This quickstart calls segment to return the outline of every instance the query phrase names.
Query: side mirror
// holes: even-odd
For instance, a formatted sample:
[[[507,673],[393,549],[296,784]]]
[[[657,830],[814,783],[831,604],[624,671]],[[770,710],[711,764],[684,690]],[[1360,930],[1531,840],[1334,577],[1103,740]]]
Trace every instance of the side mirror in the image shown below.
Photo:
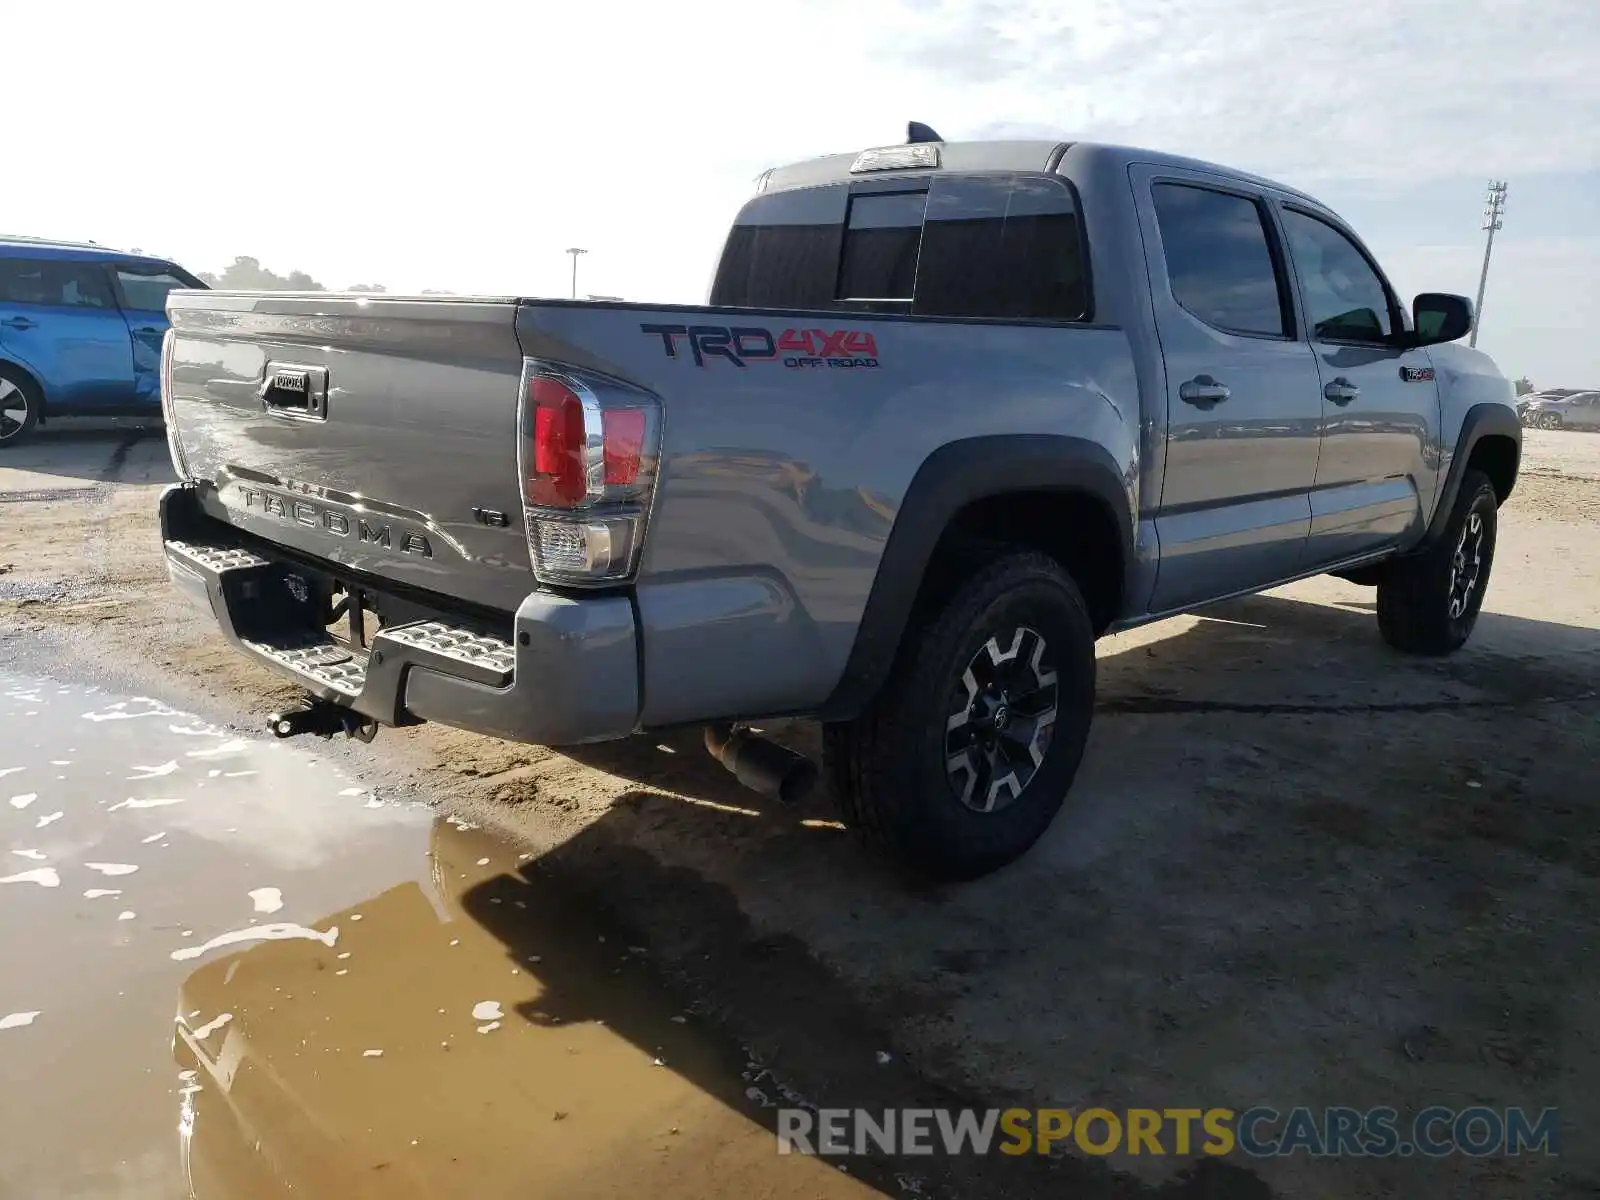
[[[1414,345],[1423,346],[1458,340],[1472,331],[1474,317],[1472,303],[1464,296],[1442,293],[1421,293],[1416,296],[1413,303]]]

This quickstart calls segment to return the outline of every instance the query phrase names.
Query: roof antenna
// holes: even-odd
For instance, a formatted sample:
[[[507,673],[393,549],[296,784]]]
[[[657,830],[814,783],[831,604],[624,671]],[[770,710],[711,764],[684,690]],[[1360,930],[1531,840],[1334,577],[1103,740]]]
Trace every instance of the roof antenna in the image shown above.
[[[909,144],[924,143],[939,143],[945,140],[928,125],[915,121],[908,122],[907,140]]]

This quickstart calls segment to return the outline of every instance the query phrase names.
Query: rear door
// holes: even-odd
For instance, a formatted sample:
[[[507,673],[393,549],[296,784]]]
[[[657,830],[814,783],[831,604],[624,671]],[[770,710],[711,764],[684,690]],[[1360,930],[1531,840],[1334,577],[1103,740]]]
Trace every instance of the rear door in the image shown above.
[[[51,258],[0,258],[0,351],[29,370],[43,385],[47,404],[57,414],[107,410],[127,403],[132,393],[133,368],[128,329],[116,305],[107,273],[99,263]]]
[[[1309,346],[1298,337],[1285,259],[1263,194],[1235,181],[1198,172],[1135,166],[1132,175],[1145,243],[1156,325],[1166,366],[1168,439],[1165,474],[1156,522],[1161,556],[1152,609],[1164,611],[1272,583],[1296,573],[1310,526],[1309,492],[1316,472],[1321,407],[1316,363]]]
[[[133,371],[133,399],[136,404],[154,409],[159,406],[159,377],[161,344],[169,323],[165,310],[167,294],[174,289],[200,286],[198,282],[168,270],[140,264],[118,264],[114,270],[119,298],[130,339]]]
[[[1388,546],[1420,532],[1434,500],[1440,407],[1432,360],[1425,349],[1397,346],[1394,336],[1406,329],[1404,313],[1374,261],[1351,233],[1325,214],[1286,203],[1279,210],[1320,375],[1322,414],[1321,451],[1311,498],[1312,522],[1306,567],[1326,566]]]

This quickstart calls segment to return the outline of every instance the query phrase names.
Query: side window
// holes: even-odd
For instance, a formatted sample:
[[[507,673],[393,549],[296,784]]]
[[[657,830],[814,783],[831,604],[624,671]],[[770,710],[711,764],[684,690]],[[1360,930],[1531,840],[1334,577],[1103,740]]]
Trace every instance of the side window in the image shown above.
[[[119,282],[125,301],[130,309],[142,311],[161,312],[165,310],[166,297],[171,290],[189,287],[188,283],[167,272],[153,273],[141,273],[119,268],[117,272]]]
[[[922,243],[924,217],[928,196],[925,191],[856,195],[851,198],[844,237],[836,298],[842,300],[911,301],[917,281],[918,258]]]
[[[1371,263],[1348,237],[1326,222],[1293,209],[1285,209],[1283,217],[1290,248],[1301,283],[1308,321],[1317,340],[1335,341],[1385,342],[1393,329],[1389,295]]]
[[[39,264],[11,258],[0,258],[0,302],[31,304],[45,304],[42,271]]]
[[[1281,337],[1290,334],[1285,297],[1260,206],[1248,198],[1195,186],[1162,183],[1151,188],[1173,297],[1186,310],[1215,329],[1238,334]]]
[[[727,239],[710,295],[711,305],[736,307],[818,309],[832,307],[848,196],[848,185],[833,185],[757,196],[742,208]]]
[[[59,269],[57,283],[61,305],[71,307],[114,308],[115,304],[109,282],[102,268],[95,264],[63,262],[57,265]]]
[[[109,285],[100,268],[93,264],[51,260],[0,259],[0,301],[46,306],[108,308],[114,307]]]
[[[1064,184],[1044,176],[939,178],[930,187],[916,281],[914,311],[921,314],[1011,319],[1083,320],[1089,313],[1089,295],[1082,234],[1075,197]]]

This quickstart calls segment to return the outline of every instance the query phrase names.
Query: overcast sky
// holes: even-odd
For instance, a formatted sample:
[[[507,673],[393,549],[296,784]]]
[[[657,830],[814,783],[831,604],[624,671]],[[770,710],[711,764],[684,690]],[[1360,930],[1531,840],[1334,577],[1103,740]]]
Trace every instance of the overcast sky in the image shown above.
[[[1405,297],[1423,289],[1475,293],[1482,251],[1482,191],[1491,174],[1511,182],[1506,224],[1497,241],[1480,347],[1541,386],[1600,384],[1600,0],[1407,0],[1331,6],[1321,0],[1058,0],[682,1],[363,3],[355,0],[10,4],[3,25],[7,112],[0,231],[80,238],[170,255],[196,270],[217,270],[242,253],[281,273],[301,268],[329,285],[567,295],[570,245],[584,246],[579,291],[684,303],[702,300],[726,224],[761,170],[786,161],[902,139],[907,119],[927,121],[949,139],[1024,134],[1118,141],[1228,162],[1310,190],[1355,222]]]

